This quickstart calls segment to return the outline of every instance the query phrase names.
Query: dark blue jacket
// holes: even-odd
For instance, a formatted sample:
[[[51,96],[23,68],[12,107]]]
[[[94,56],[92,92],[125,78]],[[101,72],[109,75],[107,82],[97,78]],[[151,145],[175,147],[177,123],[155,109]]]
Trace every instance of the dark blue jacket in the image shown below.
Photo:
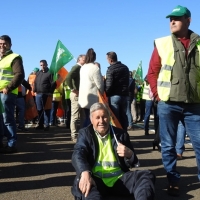
[[[92,169],[96,161],[96,159],[98,155],[99,149],[98,140],[92,125],[89,125],[89,126],[80,130],[79,133],[77,142],[74,147],[74,151],[72,155],[72,164],[74,167],[76,171],[76,176],[73,187],[72,188],[72,194],[75,196],[80,197],[81,195],[80,191],[78,188],[79,177],[83,171],[88,171],[92,172]],[[110,131],[112,144],[116,158],[121,169],[125,172],[129,171],[129,168],[134,167],[134,165],[138,163],[138,159],[135,153],[133,155],[130,159],[125,158],[123,157],[119,157],[116,151],[117,145],[117,144],[114,138],[113,133],[110,128]],[[134,150],[130,141],[130,139],[128,133],[121,129],[114,127],[113,128],[118,141],[124,145],[129,148],[134,152]]]

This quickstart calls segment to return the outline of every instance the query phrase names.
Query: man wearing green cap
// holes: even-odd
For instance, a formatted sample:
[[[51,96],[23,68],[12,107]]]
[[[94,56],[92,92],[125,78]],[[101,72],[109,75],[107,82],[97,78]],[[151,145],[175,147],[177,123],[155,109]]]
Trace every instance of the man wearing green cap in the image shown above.
[[[189,27],[191,20],[191,12],[185,7],[179,5],[172,10],[172,12],[165,18],[170,18],[170,25],[171,35],[166,37],[155,39],[155,47],[150,62],[148,73],[148,79],[152,91],[155,98],[158,103],[158,112],[160,124],[160,131],[162,155],[162,159],[164,167],[167,173],[167,177],[169,182],[168,194],[174,196],[179,196],[179,186],[180,174],[176,169],[177,154],[175,149],[177,132],[179,120],[185,125],[186,131],[190,136],[196,156],[198,171],[198,178],[200,179],[200,122],[200,54],[199,56],[200,48],[200,36],[189,29]]]

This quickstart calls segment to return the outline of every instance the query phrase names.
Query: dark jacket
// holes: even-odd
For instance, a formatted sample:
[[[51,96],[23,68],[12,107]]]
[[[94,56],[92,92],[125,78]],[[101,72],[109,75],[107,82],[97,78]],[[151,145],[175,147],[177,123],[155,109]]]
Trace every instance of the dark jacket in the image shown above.
[[[77,64],[74,66],[73,66],[71,70],[68,74],[66,79],[67,85],[71,88],[69,89],[74,89],[79,90],[80,76],[80,70],[81,66]]]
[[[133,100],[135,96],[135,79],[131,78],[129,78],[129,87],[128,88],[129,94],[127,98],[128,101],[133,101]]]
[[[106,95],[109,96],[107,97],[116,95],[123,96],[128,96],[129,77],[129,70],[127,66],[123,64],[119,61],[113,64],[114,65],[109,66],[106,74],[105,87]]]
[[[79,131],[78,139],[77,142],[74,147],[74,151],[72,155],[72,164],[74,167],[76,171],[76,176],[73,187],[72,188],[72,194],[75,196],[80,197],[81,195],[80,191],[78,188],[78,184],[79,178],[82,172],[84,171],[88,171],[92,172],[92,169],[95,163],[99,150],[98,140],[92,125],[89,125],[89,126],[80,130]],[[129,168],[134,167],[134,165],[138,163],[138,159],[135,153],[133,155],[130,159],[125,158],[123,157],[119,157],[116,151],[117,145],[117,144],[114,138],[113,133],[114,132],[110,131],[112,144],[116,158],[121,169],[125,172],[129,171]],[[114,127],[113,128],[118,141],[124,145],[129,148],[134,152],[134,150],[130,141],[130,139],[128,133],[123,131],[124,130]]]
[[[56,83],[57,82],[53,81],[53,75],[50,73],[48,68],[46,68],[44,72],[41,69],[40,71],[36,73],[36,78],[34,84],[34,91],[32,92],[35,92],[39,94],[40,93],[44,93],[48,94],[49,93],[53,94],[54,91],[56,87]]]

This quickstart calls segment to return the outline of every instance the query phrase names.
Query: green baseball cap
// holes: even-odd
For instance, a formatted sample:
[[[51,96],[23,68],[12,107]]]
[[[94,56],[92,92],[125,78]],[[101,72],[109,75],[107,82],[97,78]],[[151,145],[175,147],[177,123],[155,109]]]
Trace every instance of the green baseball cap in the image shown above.
[[[35,68],[34,67],[33,72],[38,72],[39,70],[39,68]]]
[[[167,15],[166,18],[168,18],[174,16],[180,17],[185,15],[189,17],[191,17],[191,12],[185,7],[179,5],[177,6],[173,9],[171,14]]]

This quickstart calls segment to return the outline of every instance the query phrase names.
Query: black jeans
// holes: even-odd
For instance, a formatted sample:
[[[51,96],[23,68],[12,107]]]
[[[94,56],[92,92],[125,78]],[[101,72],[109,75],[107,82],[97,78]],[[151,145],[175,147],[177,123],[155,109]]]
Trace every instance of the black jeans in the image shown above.
[[[154,200],[155,190],[154,186],[155,182],[155,176],[151,171],[145,170],[138,171],[137,169],[136,171],[131,171],[124,173],[124,175],[115,183],[113,187],[107,187],[104,183],[100,178],[94,177],[93,178],[97,186],[93,186],[90,191],[87,197],[83,197],[85,196],[83,194],[81,200],[103,200],[103,196],[104,197],[108,195],[127,196],[132,196],[137,200]]]

